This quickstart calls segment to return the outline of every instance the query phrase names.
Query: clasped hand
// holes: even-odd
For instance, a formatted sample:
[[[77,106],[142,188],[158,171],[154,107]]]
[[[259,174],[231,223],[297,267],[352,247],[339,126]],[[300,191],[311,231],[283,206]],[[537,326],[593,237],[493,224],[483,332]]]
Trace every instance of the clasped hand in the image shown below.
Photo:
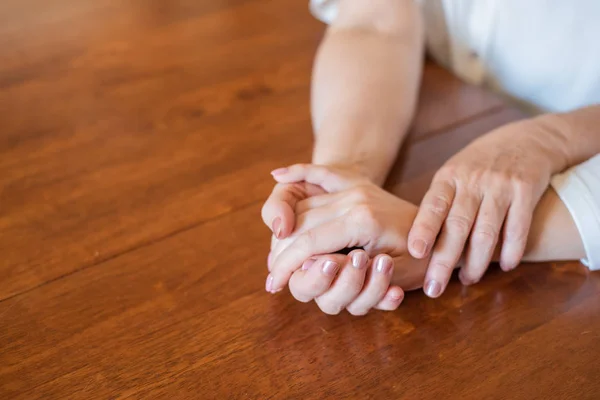
[[[414,289],[421,285],[427,261],[417,260],[408,255],[407,244],[408,232],[417,213],[417,207],[387,192],[356,173],[346,169],[300,164],[274,171],[273,175],[278,183],[273,195],[263,207],[263,218],[267,224],[277,218],[268,264],[270,273],[266,284],[268,292],[279,292],[288,281],[291,293],[297,300],[305,302],[314,300],[323,311],[329,314],[336,314],[345,309],[355,315],[365,314],[372,308],[392,310],[398,307],[404,297],[403,289]],[[344,248],[358,248],[347,255],[334,253]],[[290,222],[296,220],[292,234],[284,238],[283,230],[291,231]],[[289,217],[293,212],[295,219],[278,217],[273,215],[284,215]],[[395,266],[401,265],[408,268],[399,269]],[[287,193],[285,198],[276,194]]]
[[[289,281],[291,293],[300,301],[315,300],[325,312],[335,313],[345,308],[354,314],[363,314],[371,308],[393,309],[401,303],[402,291],[423,286],[430,298],[443,294],[454,268],[461,266],[460,278],[464,285],[475,283],[482,277],[496,253],[503,270],[510,270],[519,263],[524,253],[534,209],[548,186],[552,174],[560,170],[564,159],[555,130],[534,120],[525,120],[502,127],[476,140],[448,161],[437,173],[419,208],[388,193],[350,168],[301,164],[273,171],[273,176],[279,182],[263,208],[263,220],[274,232],[269,262],[268,291],[278,291]],[[348,257],[333,253],[345,248],[364,248],[354,251]]]

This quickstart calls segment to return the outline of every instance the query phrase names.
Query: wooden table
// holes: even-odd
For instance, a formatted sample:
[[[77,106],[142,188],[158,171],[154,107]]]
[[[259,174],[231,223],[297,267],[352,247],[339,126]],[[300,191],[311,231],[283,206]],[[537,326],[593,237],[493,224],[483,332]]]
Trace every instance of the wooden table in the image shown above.
[[[306,1],[98,0],[3,0],[0,11],[0,399],[68,398],[267,399],[442,399],[552,399],[599,399],[600,275],[591,275],[578,263],[526,265],[509,274],[493,269],[480,284],[465,289],[455,280],[441,299],[429,300],[420,291],[409,294],[397,313],[374,312],[363,318],[324,315],[312,304],[296,303],[286,291],[272,297],[263,291],[269,233],[258,218],[261,205],[273,185],[268,173],[274,167],[310,159],[311,133],[308,104],[311,61],[324,28],[306,12]],[[427,65],[415,127],[388,182],[389,189],[417,203],[437,166],[476,136],[522,116],[493,96],[459,82],[437,66]]]

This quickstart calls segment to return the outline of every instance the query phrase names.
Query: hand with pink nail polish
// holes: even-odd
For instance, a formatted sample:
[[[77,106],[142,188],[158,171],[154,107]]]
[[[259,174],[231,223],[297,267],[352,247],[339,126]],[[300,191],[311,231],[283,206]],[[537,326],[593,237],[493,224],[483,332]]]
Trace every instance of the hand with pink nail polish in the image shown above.
[[[295,214],[294,210],[296,203],[309,197],[326,193],[323,189],[316,185],[304,182],[295,182],[287,184],[277,183],[274,188],[271,194],[263,206],[261,214],[263,221],[271,230],[275,239],[282,239],[288,236],[293,231],[295,223]]]
[[[295,211],[295,207],[298,202],[309,198],[329,192],[321,186],[317,184],[310,183],[306,181],[296,181],[287,183],[277,183],[269,197],[262,208],[261,214],[263,221],[271,230],[276,239],[283,239],[289,236],[293,232],[296,221]],[[289,168],[279,168],[271,172],[272,176],[277,180],[277,176],[286,175]],[[345,166],[335,166],[336,170],[339,174],[343,171],[356,171],[357,167],[350,165]]]
[[[270,273],[268,279],[269,291],[277,291],[284,287],[296,271],[300,270],[303,263],[309,258],[338,251],[343,248],[356,247],[364,248],[366,255],[373,257],[386,254],[395,260],[402,260],[408,264],[416,262],[407,252],[407,236],[417,212],[417,207],[387,192],[361,176],[348,171],[337,171],[333,168],[313,165],[294,165],[275,177],[277,181],[284,184],[302,181],[321,186],[328,193],[315,196],[297,202],[295,206],[296,220],[296,227],[292,235],[282,240],[275,241],[271,253]],[[421,260],[421,264],[425,265],[428,260]],[[295,285],[290,283],[290,290]],[[412,286],[419,285],[412,281]],[[330,254],[328,258],[335,256]],[[364,307],[358,313],[364,311]]]
[[[304,302],[314,301],[321,310],[327,314],[334,315],[346,310],[353,315],[363,315],[373,309],[393,311],[398,308],[404,297],[404,292],[400,287],[391,285],[391,281],[394,273],[394,261],[389,255],[381,254],[370,260],[365,250],[354,250],[349,255],[335,254],[316,256],[305,261],[301,269],[293,274],[289,283],[290,292],[298,300]]]

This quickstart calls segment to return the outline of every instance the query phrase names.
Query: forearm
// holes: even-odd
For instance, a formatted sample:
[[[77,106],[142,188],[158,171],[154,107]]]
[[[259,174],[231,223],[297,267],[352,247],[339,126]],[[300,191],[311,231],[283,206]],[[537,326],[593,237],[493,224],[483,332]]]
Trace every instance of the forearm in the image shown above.
[[[535,210],[526,250],[523,261],[543,261],[580,259],[585,257],[585,251],[582,239],[575,223],[568,209],[553,189],[549,188],[537,206]],[[537,117],[533,120],[549,135],[542,136],[543,140],[563,149],[561,158],[557,152],[554,174],[562,173],[567,169],[588,160],[600,153],[600,104],[565,113],[548,114]]]
[[[349,164],[357,166],[378,184],[382,184],[393,163],[404,136],[413,117],[422,67],[423,35],[419,11],[412,0],[380,0],[373,2],[347,0],[340,2],[339,15],[329,29],[317,53],[313,74],[312,100],[311,104],[315,137],[313,162],[319,164]]]
[[[584,246],[577,228],[567,208],[553,189],[549,188],[546,192],[537,206],[534,213],[532,224],[528,238],[527,247],[523,259],[524,262],[545,261],[574,260],[585,258],[585,253]]]
[[[571,112],[563,113],[546,114],[537,117],[531,120],[537,123],[543,134],[539,135],[540,140],[550,144],[558,150],[555,154],[560,155],[554,158],[559,161],[556,168],[553,172],[554,174],[562,172],[566,169],[589,159],[600,152],[600,105],[595,105],[576,110]]]

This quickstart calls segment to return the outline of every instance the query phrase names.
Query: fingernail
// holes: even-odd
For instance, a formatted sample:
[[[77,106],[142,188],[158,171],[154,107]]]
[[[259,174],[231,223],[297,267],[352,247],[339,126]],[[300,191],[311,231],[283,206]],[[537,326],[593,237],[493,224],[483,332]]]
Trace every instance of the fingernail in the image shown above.
[[[267,292],[272,292],[273,277],[269,274],[266,281],[265,288]]]
[[[441,286],[438,282],[434,280],[430,280],[427,284],[425,289],[426,295],[433,298],[438,297],[441,291]]]
[[[313,258],[309,258],[311,259],[306,260],[303,264],[301,268],[303,270],[308,270],[316,261],[317,260]]]
[[[288,170],[288,168],[279,168],[272,171],[271,170],[271,175],[276,176],[282,175],[286,173]]]
[[[382,257],[377,260],[376,270],[380,273],[387,273],[391,270],[392,266],[392,264],[391,260],[387,257]]]
[[[359,251],[353,254],[351,260],[353,267],[358,269],[362,267],[366,264],[367,258],[365,253]]]
[[[324,264],[322,269],[325,274],[330,275],[334,275],[337,271],[339,267],[337,263],[330,260],[327,260]]]
[[[281,219],[280,217],[276,217],[273,221],[272,226],[272,230],[275,235],[277,239],[280,239],[281,233]]]
[[[427,245],[425,241],[421,239],[418,239],[413,242],[413,249],[414,249],[417,256],[422,257],[425,255],[427,249]]]

